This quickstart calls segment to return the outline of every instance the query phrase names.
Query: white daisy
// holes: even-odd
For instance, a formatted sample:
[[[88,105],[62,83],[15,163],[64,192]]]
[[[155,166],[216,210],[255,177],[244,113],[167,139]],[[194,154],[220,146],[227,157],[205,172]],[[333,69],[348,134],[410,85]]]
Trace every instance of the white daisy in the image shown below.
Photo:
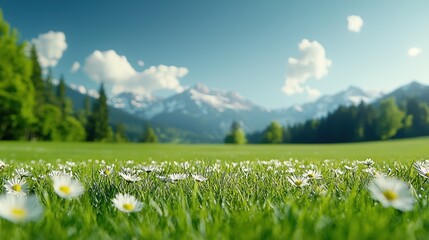
[[[372,181],[368,187],[371,193],[372,198],[381,202],[384,207],[388,207],[391,206],[399,210],[404,211],[409,211],[413,209],[414,199],[407,184],[404,182],[397,179],[384,177],[381,176],[376,178]]]
[[[310,179],[322,179],[322,175],[321,175],[320,171],[314,170],[307,170],[304,174],[304,176]]]
[[[425,162],[415,162],[413,165],[414,167],[417,171],[419,175],[425,178],[429,178],[429,165]]]
[[[309,184],[308,181],[309,179],[303,176],[299,177],[293,176],[289,177],[288,176],[288,181],[293,185],[296,187],[301,187],[305,186]]]
[[[187,178],[187,174],[175,173],[173,174],[169,174],[168,177],[172,182],[179,181],[177,180],[182,180],[186,178]]]
[[[109,165],[111,166],[107,166],[104,168],[99,170],[100,175],[104,176],[106,177],[111,175],[112,173],[113,175],[114,169],[114,165]]]
[[[343,172],[342,170],[337,168],[338,169],[334,169],[332,170],[336,176],[339,176],[344,174],[344,170]]]
[[[2,170],[7,167],[7,164],[1,160],[0,161],[0,170]]]
[[[195,181],[202,182],[207,180],[208,179],[203,176],[198,174],[192,174],[192,177]]]
[[[120,173],[119,171],[119,175],[124,179],[129,182],[136,182],[141,180],[141,176],[140,178],[137,174],[134,173],[121,171]]]
[[[358,166],[351,166],[345,165],[344,167],[345,169],[350,171],[355,172],[358,170]]]
[[[128,194],[124,194],[118,193],[112,201],[115,207],[119,210],[126,213],[137,212],[141,210],[143,205],[140,201],[139,201],[133,196]]]
[[[65,175],[61,175],[59,176],[55,176],[52,178],[54,182],[53,184],[55,192],[61,197],[67,199],[72,198],[76,198],[83,194],[84,192],[84,188],[82,184],[77,180],[73,179],[69,176]]]
[[[33,175],[27,170],[23,168],[17,168],[19,169],[15,169],[15,173],[20,177],[29,177]]]
[[[15,223],[36,220],[41,216],[43,212],[43,208],[36,197],[33,196],[29,197],[21,197],[10,195],[4,195],[0,197],[0,217],[1,217]]]
[[[366,160],[358,162],[361,164],[368,166],[370,166],[374,164],[374,162],[371,158],[367,158]]]
[[[171,182],[171,179],[165,176],[159,175],[155,177],[159,178],[158,179],[164,182]]]
[[[7,180],[7,182],[4,186],[8,194],[18,196],[26,196],[27,194],[27,187],[25,179],[21,178],[17,177],[15,177],[9,180]]]
[[[141,169],[146,172],[148,173],[156,171],[159,171],[159,167],[151,165],[147,166],[141,166]]]

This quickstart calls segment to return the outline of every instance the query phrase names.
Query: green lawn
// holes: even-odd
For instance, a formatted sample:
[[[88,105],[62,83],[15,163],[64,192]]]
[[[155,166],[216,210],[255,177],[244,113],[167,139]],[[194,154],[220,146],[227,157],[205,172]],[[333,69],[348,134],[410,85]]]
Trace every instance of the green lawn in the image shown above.
[[[341,144],[325,144],[303,145],[299,144],[281,145],[244,145],[240,146],[216,145],[197,145],[149,144],[126,143],[122,144],[106,143],[83,143],[19,142],[0,142],[0,159],[15,159],[21,161],[44,159],[52,161],[58,159],[80,161],[89,159],[122,160],[133,159],[137,161],[145,161],[152,159],[159,161],[190,161],[198,159],[203,160],[214,160],[219,159],[227,161],[262,160],[268,160],[273,159],[286,160],[290,158],[297,158],[301,160],[310,160],[315,161],[327,159],[334,159],[338,160],[347,159],[362,159],[370,157],[379,160],[388,161],[392,160],[405,161],[425,158],[429,159],[429,138],[417,138],[410,140],[399,140],[380,142]]]
[[[24,177],[28,195],[35,196],[43,207],[43,214],[33,221],[21,223],[10,222],[2,215],[9,210],[7,204],[0,205],[0,239],[237,239],[429,239],[429,192],[427,179],[417,173],[411,164],[429,159],[429,138],[368,143],[321,145],[247,145],[243,146],[201,145],[78,143],[0,142],[0,157],[8,166],[0,169],[0,184],[4,185],[17,174],[16,169],[23,168],[29,171],[33,176]],[[385,174],[392,178],[402,181],[406,192],[415,201],[410,210],[403,212],[392,207],[383,207],[379,200],[373,198],[368,188],[378,174]],[[55,170],[64,171],[73,175],[84,187],[83,195],[75,199],[64,199],[54,191],[54,180],[49,175]],[[126,214],[113,207],[112,200],[117,193],[129,193],[143,203],[142,211]],[[296,187],[290,180],[292,176],[302,176],[310,170],[316,170],[322,175],[322,179],[306,179],[308,186]],[[134,182],[127,181],[120,176],[121,167],[127,168],[142,180]],[[174,182],[164,182],[159,176],[170,177],[174,173],[185,174],[185,179]],[[114,163],[114,172],[106,178],[98,172]],[[191,178],[192,174],[202,174],[207,181],[198,182]],[[371,168],[359,162],[371,157],[375,163]],[[150,165],[158,170],[148,173],[144,169]],[[394,194],[389,195],[394,201],[398,196]],[[7,191],[2,190],[0,202]]]

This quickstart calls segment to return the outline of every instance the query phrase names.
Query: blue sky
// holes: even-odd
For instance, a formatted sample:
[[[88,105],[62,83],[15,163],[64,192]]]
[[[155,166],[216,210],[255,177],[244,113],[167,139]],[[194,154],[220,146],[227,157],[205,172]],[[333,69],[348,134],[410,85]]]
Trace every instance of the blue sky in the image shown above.
[[[3,0],[0,5],[6,20],[20,31],[21,38],[40,45],[42,50],[46,52],[46,66],[52,68],[55,75],[64,74],[67,82],[96,89],[100,81],[104,81],[113,92],[132,91],[142,94],[171,94],[199,82],[213,88],[233,90],[256,103],[269,108],[283,107],[315,99],[318,94],[331,94],[353,85],[369,90],[389,91],[414,79],[429,85],[429,27],[428,1],[296,1],[200,1],[196,0],[120,1],[39,1]],[[358,32],[349,30],[347,16],[358,16],[364,21]],[[81,66],[75,73],[70,70],[75,61]],[[144,65],[140,66],[138,61],[143,61]]]

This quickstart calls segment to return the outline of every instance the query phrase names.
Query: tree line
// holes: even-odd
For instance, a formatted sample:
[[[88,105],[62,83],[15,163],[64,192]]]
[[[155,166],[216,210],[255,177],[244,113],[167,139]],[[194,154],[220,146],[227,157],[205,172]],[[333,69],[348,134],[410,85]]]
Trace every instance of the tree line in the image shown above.
[[[32,140],[55,141],[111,141],[120,142],[127,141],[125,126],[119,123],[113,128],[109,125],[109,115],[106,95],[103,84],[100,85],[98,99],[92,100],[87,94],[81,110],[73,111],[73,101],[66,95],[66,81],[62,75],[57,86],[53,82],[53,76],[51,68],[45,77],[38,59],[37,50],[34,45],[29,45],[25,42],[19,42],[18,31],[12,28],[3,18],[3,13],[0,9],[0,140]],[[156,133],[150,127],[146,127],[142,140],[152,142],[157,141]]]
[[[225,143],[331,143],[385,140],[395,138],[401,138],[422,136],[429,135],[429,105],[414,98],[409,98],[402,102],[398,105],[393,97],[379,101],[379,103],[368,105],[363,102],[356,106],[341,106],[323,118],[308,120],[304,122],[289,126],[283,126],[277,122],[272,122],[264,131],[256,132],[246,135],[242,134],[239,138],[234,135],[240,135],[242,130],[234,123],[234,127],[229,134],[236,137],[226,137]],[[238,141],[231,141],[231,139],[245,139]]]

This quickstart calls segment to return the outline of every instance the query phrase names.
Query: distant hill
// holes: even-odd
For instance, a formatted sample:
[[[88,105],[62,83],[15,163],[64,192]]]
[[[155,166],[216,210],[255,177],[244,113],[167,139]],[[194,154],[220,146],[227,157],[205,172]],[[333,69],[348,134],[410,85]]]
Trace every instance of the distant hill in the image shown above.
[[[151,97],[139,97],[132,94],[122,94],[109,101],[115,104],[118,108],[155,123],[181,130],[201,136],[205,136],[205,140],[200,141],[221,142],[228,131],[233,121],[240,122],[244,130],[249,133],[262,130],[272,121],[278,121],[283,124],[292,124],[302,122],[308,119],[317,118],[321,117],[334,110],[341,105],[346,105],[357,104],[361,101],[370,102],[381,95],[378,93],[367,92],[356,87],[351,87],[334,95],[326,95],[313,102],[301,105],[297,105],[286,109],[276,110],[269,110],[254,103],[244,98],[237,92],[213,89],[201,84],[198,84],[193,87],[165,99],[158,99]]]
[[[263,130],[271,121],[278,121],[284,125],[289,125],[323,117],[341,106],[357,105],[362,101],[368,104],[378,104],[380,100],[393,96],[399,103],[410,97],[429,103],[429,87],[415,81],[384,95],[378,92],[366,91],[354,86],[335,94],[322,96],[315,101],[290,107],[284,109],[270,110],[260,106],[246,99],[236,92],[215,89],[199,84],[182,92],[164,99],[157,98],[152,96],[141,96],[126,92],[108,99],[111,125],[115,125],[118,121],[125,124],[129,138],[135,141],[140,137],[144,124],[149,121],[155,129],[161,140],[165,142],[180,142],[207,143],[222,142],[233,121],[239,121],[246,132],[250,133]],[[67,93],[73,100],[76,109],[82,108],[85,95],[75,86],[74,89],[68,88]],[[95,96],[94,91],[90,95]]]
[[[362,101],[366,103],[370,103],[382,96],[381,93],[377,92],[366,91],[354,86],[352,86],[347,89],[332,95],[326,95],[322,96],[313,102],[307,103],[301,105],[297,105],[281,110],[277,110],[276,112],[281,118],[279,119],[282,123],[290,125],[291,124],[300,123],[310,119],[315,119],[320,118],[326,116],[330,112],[334,111],[340,106],[345,106],[358,105]]]
[[[408,98],[414,98],[418,100],[418,101],[425,102],[429,104],[429,86],[420,83],[416,81],[414,81],[406,85],[400,87],[389,93],[385,95],[381,98],[377,100],[376,104],[382,100],[383,99],[392,97],[395,98],[397,103],[399,104],[404,101]]]
[[[212,141],[211,139],[185,130],[177,129],[154,122],[148,121],[136,115],[128,113],[121,109],[110,106],[108,107],[110,124],[114,127],[118,123],[124,124],[126,128],[126,132],[127,136],[130,141],[139,141],[140,137],[141,137],[144,125],[150,122],[150,124],[155,130],[161,142],[167,142],[188,143],[201,142],[208,142]],[[71,98],[73,102],[75,111],[83,108],[86,94],[82,93],[76,88],[74,89],[69,86],[67,86],[66,92],[67,96]],[[92,93],[90,98],[93,103],[96,99]]]

